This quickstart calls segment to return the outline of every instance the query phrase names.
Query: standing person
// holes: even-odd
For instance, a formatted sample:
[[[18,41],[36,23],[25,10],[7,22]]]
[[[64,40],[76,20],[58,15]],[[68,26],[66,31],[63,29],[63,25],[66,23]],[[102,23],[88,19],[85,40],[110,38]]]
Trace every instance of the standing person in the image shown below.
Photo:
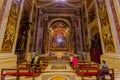
[[[82,52],[82,57],[85,62],[87,58],[86,56],[86,53],[84,52]]]
[[[37,63],[39,64],[40,60],[40,58],[37,54],[34,58],[34,64],[38,64]]]
[[[101,76],[101,80],[105,80],[105,75],[103,74],[108,74],[109,73],[108,70],[104,70],[102,71],[103,75]],[[102,66],[103,69],[108,69],[108,64],[107,66],[106,61],[102,60],[103,65]]]
[[[37,55],[36,55],[32,58],[31,63],[32,65],[29,67],[33,67],[34,64],[34,69],[38,70],[40,66],[39,67],[40,61],[40,57]],[[36,64],[38,65],[35,65]]]
[[[78,64],[78,60],[77,57],[73,57],[73,61],[72,59],[74,69],[76,69]]]
[[[73,55],[71,53],[69,59],[70,57],[70,64],[72,67],[73,61],[72,63],[73,57]]]
[[[40,62],[40,58],[37,54],[34,58],[34,64],[36,64],[34,68],[36,69],[34,70],[39,70],[40,68],[40,64],[39,66]]]

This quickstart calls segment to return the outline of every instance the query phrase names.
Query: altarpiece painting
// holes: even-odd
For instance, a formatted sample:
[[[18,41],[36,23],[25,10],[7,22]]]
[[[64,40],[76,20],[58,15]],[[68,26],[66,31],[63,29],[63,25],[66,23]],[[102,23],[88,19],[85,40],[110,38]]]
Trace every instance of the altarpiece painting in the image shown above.
[[[57,26],[53,28],[51,32],[50,36],[51,40],[50,38],[51,41],[50,46],[51,44],[51,49],[54,50],[67,50],[68,48],[68,32],[63,24],[59,23],[58,23],[53,26]]]

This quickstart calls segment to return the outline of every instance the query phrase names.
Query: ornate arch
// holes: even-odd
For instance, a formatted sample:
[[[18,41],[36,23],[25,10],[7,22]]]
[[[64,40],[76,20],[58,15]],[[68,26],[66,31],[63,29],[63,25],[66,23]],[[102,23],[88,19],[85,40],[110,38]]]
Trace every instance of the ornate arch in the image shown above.
[[[48,23],[48,30],[49,30],[52,24],[57,21],[61,21],[65,23],[69,29],[70,31],[71,29],[71,27],[70,22],[65,19],[61,18],[56,18],[52,20]]]

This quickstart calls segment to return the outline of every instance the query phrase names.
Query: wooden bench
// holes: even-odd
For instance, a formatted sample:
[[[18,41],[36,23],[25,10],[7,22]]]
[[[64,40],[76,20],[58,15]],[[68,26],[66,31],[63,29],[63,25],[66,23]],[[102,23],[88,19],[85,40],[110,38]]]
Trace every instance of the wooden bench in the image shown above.
[[[82,77],[82,80],[84,80],[84,77],[87,76],[95,76],[97,80],[101,80],[101,76],[105,75],[103,76],[109,76],[110,78],[110,80],[114,80],[114,69],[100,69],[86,68],[81,68],[83,69],[76,72],[77,75]],[[101,72],[105,70],[108,70],[110,72],[107,74],[103,74],[105,73]]]
[[[22,69],[27,68],[32,68],[29,66],[36,67],[34,66],[39,66],[39,69],[40,71],[45,69],[48,65],[48,62],[42,60],[40,63],[41,64],[31,64],[29,63],[25,64],[27,63],[19,64],[18,63],[18,67]]]
[[[28,64],[24,63],[22,64],[17,64],[17,68],[22,69],[34,68],[34,70],[36,66],[38,68],[35,70],[41,71],[41,64],[34,64],[26,63]]]
[[[77,69],[88,68],[98,69],[99,68],[99,64],[94,63],[84,64],[79,63],[78,62]]]
[[[23,76],[29,76],[33,78],[33,80],[35,80],[35,77],[40,75],[42,73],[40,71],[36,71],[34,68],[24,67],[20,67],[21,65],[28,66],[30,65],[26,64],[28,65],[24,64],[21,64],[17,66],[17,68],[12,69],[14,68],[4,69],[6,68],[2,69],[1,70],[1,80],[5,80],[5,77],[8,76],[16,76],[16,80],[20,80],[20,77]]]
[[[110,69],[98,69],[98,72],[102,72],[102,74],[99,76],[109,76],[110,78],[110,80],[115,80],[114,73],[114,69],[112,68],[108,68]],[[103,73],[105,72],[107,71],[107,73]],[[108,80],[108,79],[107,78],[107,80]]]
[[[81,77],[82,77],[82,80],[84,80],[84,77],[87,76],[95,76],[97,80],[99,80],[99,78],[102,73],[103,72],[98,72],[98,69],[85,68],[82,68],[82,70],[77,71],[76,74]]]

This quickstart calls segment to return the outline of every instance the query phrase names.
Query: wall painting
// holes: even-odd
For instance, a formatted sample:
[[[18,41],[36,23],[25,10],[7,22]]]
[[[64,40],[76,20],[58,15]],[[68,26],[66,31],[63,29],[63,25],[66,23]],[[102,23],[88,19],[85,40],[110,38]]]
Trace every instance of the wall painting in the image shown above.
[[[62,24],[64,23],[58,22],[54,24],[53,23],[53,27],[51,33],[51,50],[68,50],[68,31],[66,30],[66,26],[64,25]]]
[[[112,31],[110,27],[111,27],[109,21],[107,12],[105,4],[105,1],[103,0],[97,0],[98,4],[98,7],[101,24],[102,34],[102,36],[104,44],[105,52],[108,53],[114,53],[115,51],[115,46],[113,40]]]
[[[16,32],[17,18],[18,20],[19,11],[19,7],[16,1],[14,0],[12,2],[10,13],[8,18],[8,22],[6,27],[6,31],[5,32],[3,41],[2,45],[1,52],[12,52],[12,49],[13,45]]]

